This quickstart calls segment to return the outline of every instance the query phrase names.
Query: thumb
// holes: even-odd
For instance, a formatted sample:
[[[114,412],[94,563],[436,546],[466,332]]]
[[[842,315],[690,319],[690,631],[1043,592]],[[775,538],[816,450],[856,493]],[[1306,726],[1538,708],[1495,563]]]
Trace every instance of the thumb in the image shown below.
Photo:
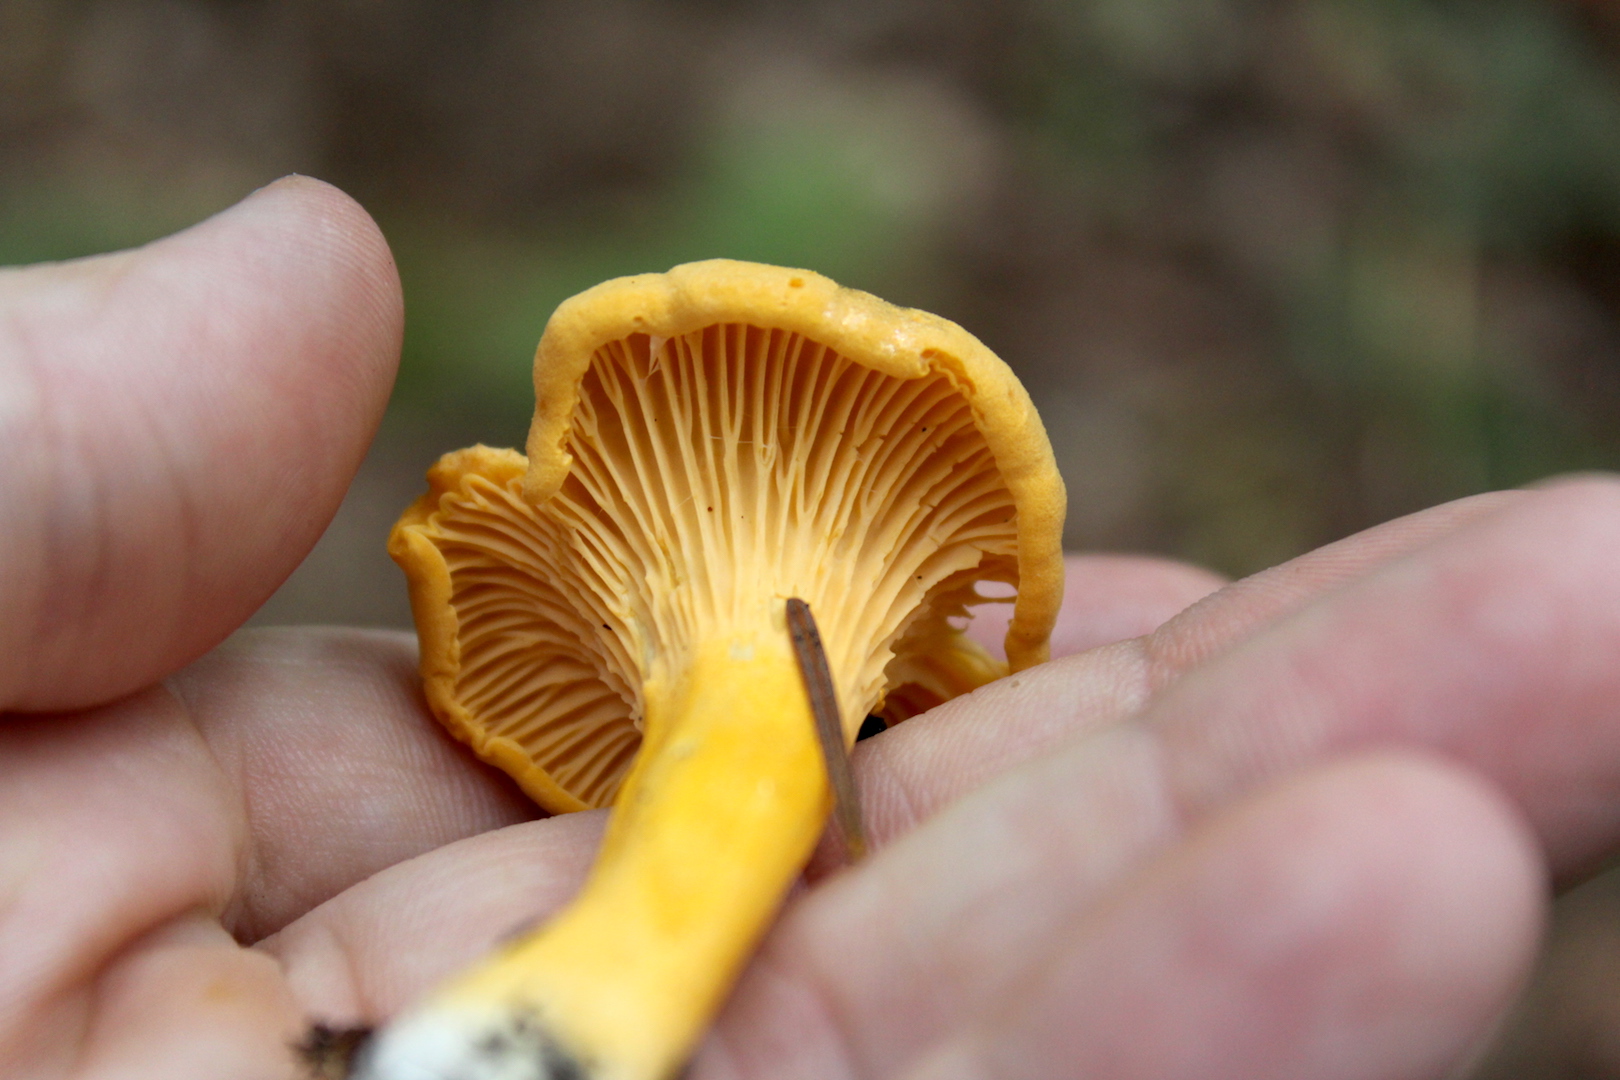
[[[0,571],[0,709],[57,710],[100,703],[161,678],[213,646],[255,610],[306,554],[337,507],[385,406],[400,347],[402,305],[397,274],[382,234],[358,204],[323,182],[293,176],[197,226],[141,249],[66,263],[0,271],[0,532],[7,549]]]

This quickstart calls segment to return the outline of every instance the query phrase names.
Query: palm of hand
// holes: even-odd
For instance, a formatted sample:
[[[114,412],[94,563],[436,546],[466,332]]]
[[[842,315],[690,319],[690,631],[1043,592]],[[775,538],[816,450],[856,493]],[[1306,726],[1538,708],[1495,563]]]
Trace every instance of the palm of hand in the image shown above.
[[[1078,559],[1058,650],[1079,653],[949,705],[861,747],[856,759],[879,855],[796,896],[693,1066],[695,1077],[1440,1076],[1489,1028],[1535,945],[1544,863],[1567,878],[1613,847],[1620,826],[1614,656],[1620,649],[1620,576],[1610,552],[1620,490],[1595,480],[1454,504],[1382,527],[1220,592],[1144,638],[1080,650],[1146,632],[1214,584],[1206,575],[1150,560]],[[297,1074],[289,1049],[310,1015],[341,1023],[377,1021],[520,924],[556,908],[579,882],[602,821],[597,813],[540,821],[508,783],[461,754],[423,713],[407,636],[346,630],[247,633],[154,686],[230,631],[290,569],[333,509],[380,412],[399,339],[398,287],[384,246],[363,213],[327,187],[296,180],[275,186],[230,213],[138,254],[0,276],[0,384],[21,407],[3,437],[18,454],[3,512],[15,555],[0,583],[4,687],[9,716],[0,733],[0,1058],[14,1077],[284,1078]]]

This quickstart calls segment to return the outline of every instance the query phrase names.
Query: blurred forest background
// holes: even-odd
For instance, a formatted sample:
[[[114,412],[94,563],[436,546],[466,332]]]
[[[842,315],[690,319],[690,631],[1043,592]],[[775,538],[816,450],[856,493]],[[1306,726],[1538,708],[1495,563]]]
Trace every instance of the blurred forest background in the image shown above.
[[[474,441],[521,446],[529,413],[531,352],[555,303],[603,278],[719,255],[802,266],[963,323],[1012,364],[1042,407],[1071,493],[1070,547],[1162,551],[1238,575],[1423,505],[1564,470],[1620,464],[1620,0],[599,0],[574,4],[487,0],[0,0],[0,264],[63,258],[140,243],[189,224],[287,171],[314,174],[347,189],[378,218],[399,259],[409,311],[402,374],[381,436],[326,539],[256,621],[408,624],[404,587],[382,552],[384,534],[438,452]],[[1502,1050],[1480,1076],[1620,1076],[1620,1006],[1565,992],[1592,972],[1569,956],[1620,955],[1612,911],[1586,893],[1567,905],[1597,930],[1549,950],[1548,970],[1575,965],[1529,997],[1542,1036]]]
[[[437,452],[473,441],[520,446],[529,416],[531,351],[555,303],[603,278],[721,255],[801,266],[961,322],[1013,364],[1043,409],[1071,493],[1070,546],[1160,551],[1241,575],[1388,517],[1462,494],[1620,461],[1620,0],[941,0],[595,0],[587,5],[504,0],[0,0],[0,263],[67,257],[138,243],[187,224],[290,170],[321,176],[357,196],[383,225],[401,264],[409,317],[402,373],[382,439],[325,542],[259,619],[407,625],[405,596],[381,539]]]

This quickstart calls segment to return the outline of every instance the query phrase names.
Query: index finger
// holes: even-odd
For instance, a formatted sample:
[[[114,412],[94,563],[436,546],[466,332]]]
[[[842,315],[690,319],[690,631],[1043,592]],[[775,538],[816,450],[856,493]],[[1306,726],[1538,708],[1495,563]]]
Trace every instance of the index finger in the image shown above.
[[[1620,551],[1620,482],[1607,476],[1560,481],[1521,499],[1262,633],[1213,665],[1204,678],[1182,680],[1155,702],[1142,721],[1165,750],[1166,783],[1189,811],[1216,804],[1255,783],[1332,754],[1389,745],[1419,745],[1439,751],[1488,775],[1520,806],[1540,835],[1555,873],[1566,878],[1581,874],[1620,842]]]

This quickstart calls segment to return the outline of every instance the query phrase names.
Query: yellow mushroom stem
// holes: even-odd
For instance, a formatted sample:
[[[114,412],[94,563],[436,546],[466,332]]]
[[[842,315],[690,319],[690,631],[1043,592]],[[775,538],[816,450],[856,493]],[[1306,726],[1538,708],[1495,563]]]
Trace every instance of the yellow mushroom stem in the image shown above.
[[[778,599],[760,625],[733,630],[697,644],[683,665],[658,665],[645,685],[645,740],[620,794],[596,865],[577,900],[548,925],[500,951],[440,990],[414,1010],[436,1028],[448,1017],[462,1017],[471,1038],[449,1043],[432,1032],[418,1039],[410,1017],[392,1027],[370,1057],[378,1076],[407,1075],[410,1059],[428,1076],[485,1074],[424,1068],[434,1048],[533,1042],[535,1059],[551,1059],[534,1077],[587,1077],[591,1080],[658,1080],[673,1074],[696,1043],[816,842],[829,810],[829,788],[810,705]]]

